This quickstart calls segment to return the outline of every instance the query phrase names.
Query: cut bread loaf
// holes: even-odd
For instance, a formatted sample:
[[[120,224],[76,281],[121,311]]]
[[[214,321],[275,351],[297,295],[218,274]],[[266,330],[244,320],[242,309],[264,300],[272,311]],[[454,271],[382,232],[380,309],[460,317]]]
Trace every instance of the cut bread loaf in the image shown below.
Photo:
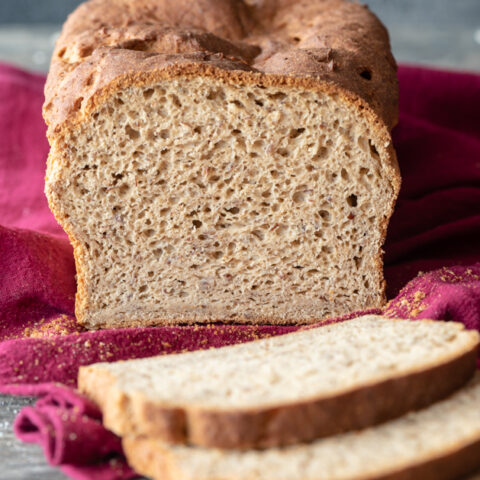
[[[480,467],[480,374],[464,388],[447,399],[428,408],[373,428],[317,441],[311,444],[259,451],[236,452],[204,449],[196,447],[168,446],[155,439],[126,437],[123,442],[128,461],[138,472],[158,480],[374,480],[456,480]]]
[[[55,50],[48,79],[44,111],[51,148],[47,169],[46,192],[51,209],[68,234],[74,247],[78,278],[76,316],[88,328],[217,321],[247,323],[310,323],[325,317],[382,305],[385,299],[381,247],[401,182],[390,133],[397,119],[397,92],[396,69],[385,28],[364,5],[337,0],[265,0],[260,2],[236,0],[90,0],[68,19]]]
[[[475,370],[479,333],[465,330],[462,324],[446,322],[395,320],[372,316],[365,317],[229,347],[122,362],[97,364],[80,368],[79,389],[100,405],[106,427],[120,435],[147,435],[169,442],[224,448],[246,448],[293,444],[376,424],[430,404],[459,388],[471,378]]]

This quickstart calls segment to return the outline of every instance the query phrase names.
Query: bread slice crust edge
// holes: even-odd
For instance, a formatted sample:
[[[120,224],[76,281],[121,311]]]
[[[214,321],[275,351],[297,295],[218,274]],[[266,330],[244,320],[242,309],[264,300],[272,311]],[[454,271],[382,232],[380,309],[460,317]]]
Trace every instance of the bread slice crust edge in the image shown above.
[[[104,415],[104,422],[107,428],[120,435],[144,435],[157,438],[168,443],[198,445],[204,447],[231,449],[265,448],[299,443],[379,424],[414,410],[418,410],[444,398],[460,388],[471,379],[475,371],[478,346],[478,335],[473,334],[468,347],[456,356],[446,359],[440,364],[409,372],[322,398],[311,398],[296,403],[266,406],[258,409],[214,410],[197,406],[170,406],[153,402],[140,393],[127,394],[116,387],[114,377],[105,369],[82,367],[79,373],[79,389],[99,405]]]
[[[474,472],[479,468],[480,447],[480,438],[474,438],[468,443],[459,444],[456,448],[437,456],[404,467],[391,472],[360,476],[344,480],[451,480],[461,478]],[[122,440],[122,445],[129,464],[139,473],[155,480],[192,480],[190,476],[185,476],[181,470],[175,465],[175,461],[167,446],[163,447],[159,442],[147,437],[125,436]],[[230,478],[212,476],[209,480],[238,480],[233,474]],[[252,477],[248,477],[248,480],[257,480]]]

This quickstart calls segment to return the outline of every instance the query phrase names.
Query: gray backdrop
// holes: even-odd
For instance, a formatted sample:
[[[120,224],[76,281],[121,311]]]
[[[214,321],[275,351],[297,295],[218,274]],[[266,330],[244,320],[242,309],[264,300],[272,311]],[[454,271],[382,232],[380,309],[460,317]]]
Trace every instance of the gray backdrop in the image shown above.
[[[408,21],[417,24],[429,24],[443,28],[455,23],[468,27],[480,28],[480,0],[368,0],[363,2],[369,4],[374,11],[387,23]],[[0,0],[0,23],[63,23],[65,17],[82,1],[78,0]]]
[[[399,62],[418,63],[441,67],[480,71],[480,0],[368,0],[364,2],[380,17],[390,31],[394,55]],[[0,59],[31,69],[43,71],[47,70],[52,49],[60,27],[68,14],[79,4],[81,0],[0,0]]]

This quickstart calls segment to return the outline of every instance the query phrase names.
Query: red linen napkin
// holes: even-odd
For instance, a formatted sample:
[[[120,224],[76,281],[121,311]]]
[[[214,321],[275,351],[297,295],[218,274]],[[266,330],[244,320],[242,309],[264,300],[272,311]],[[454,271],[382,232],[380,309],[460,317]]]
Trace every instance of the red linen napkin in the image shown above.
[[[107,480],[132,478],[134,474],[125,464],[118,438],[102,428],[100,413],[93,404],[73,390],[79,366],[99,361],[111,361],[225,345],[292,331],[295,327],[218,326],[172,327],[85,332],[74,319],[75,271],[71,247],[49,211],[43,193],[43,180],[48,149],[41,112],[44,78],[0,64],[0,236],[0,392],[39,396],[36,406],[23,409],[15,423],[15,431],[22,440],[42,444],[48,461],[73,478]],[[394,298],[384,310],[385,315],[413,318],[429,318],[461,321],[469,328],[480,329],[480,164],[480,76],[401,67],[399,71],[400,87],[400,122],[393,135],[403,176],[402,192],[390,225],[385,258],[389,298]],[[418,271],[431,272],[417,277]]]

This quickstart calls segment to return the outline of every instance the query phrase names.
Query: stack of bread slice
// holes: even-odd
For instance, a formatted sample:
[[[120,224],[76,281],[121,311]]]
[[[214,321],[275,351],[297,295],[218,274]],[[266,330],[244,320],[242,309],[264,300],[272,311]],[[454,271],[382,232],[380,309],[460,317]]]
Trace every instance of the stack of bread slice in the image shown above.
[[[129,463],[140,473],[159,480],[291,480],[456,479],[480,469],[480,374],[475,374],[479,335],[454,322],[414,321],[365,316],[353,320],[310,328],[284,335],[223,348],[83,367],[79,375],[79,388],[100,405],[106,427],[121,436]]]

